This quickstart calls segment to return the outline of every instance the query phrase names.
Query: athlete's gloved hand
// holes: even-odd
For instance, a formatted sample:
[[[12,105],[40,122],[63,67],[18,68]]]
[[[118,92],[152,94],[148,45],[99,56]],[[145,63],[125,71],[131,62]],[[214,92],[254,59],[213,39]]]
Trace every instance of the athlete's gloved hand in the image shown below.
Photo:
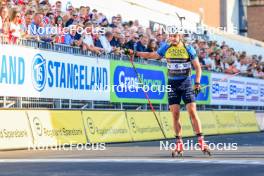
[[[130,49],[126,48],[124,50],[124,54],[130,56],[132,56],[134,53],[134,51]]]
[[[194,88],[194,92],[196,97],[201,91],[201,87],[200,83],[195,83]]]

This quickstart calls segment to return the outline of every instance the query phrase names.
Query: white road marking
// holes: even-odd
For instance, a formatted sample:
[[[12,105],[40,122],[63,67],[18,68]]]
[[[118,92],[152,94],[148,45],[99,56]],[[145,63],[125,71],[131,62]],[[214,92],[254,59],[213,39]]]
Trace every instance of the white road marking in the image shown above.
[[[264,160],[228,160],[210,159],[204,160],[205,159],[198,160],[200,159],[176,159],[170,158],[172,159],[0,159],[0,163],[114,163],[112,162],[119,163],[152,163],[169,164],[182,163],[203,164],[236,164],[255,165],[264,165]]]

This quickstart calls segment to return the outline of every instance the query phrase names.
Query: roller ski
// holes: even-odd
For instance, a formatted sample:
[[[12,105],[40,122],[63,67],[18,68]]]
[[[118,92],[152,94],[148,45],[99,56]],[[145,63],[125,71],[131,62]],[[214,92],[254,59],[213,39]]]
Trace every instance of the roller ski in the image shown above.
[[[176,147],[173,151],[172,149],[172,155],[173,159],[175,157],[183,157],[183,143],[182,139],[178,139],[177,141],[176,139]]]
[[[211,151],[210,151],[208,146],[205,142],[203,138],[204,137],[199,137],[198,140],[198,145],[201,150],[205,156],[206,155],[211,156]]]

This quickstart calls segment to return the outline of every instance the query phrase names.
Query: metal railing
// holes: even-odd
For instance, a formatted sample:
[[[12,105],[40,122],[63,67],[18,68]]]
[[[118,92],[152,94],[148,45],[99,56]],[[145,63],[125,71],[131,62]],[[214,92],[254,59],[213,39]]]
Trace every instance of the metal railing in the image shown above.
[[[16,42],[11,42],[9,41],[13,41],[8,38],[3,36],[0,36],[0,44],[3,45],[10,45],[10,44],[19,46],[28,47],[35,49],[39,49],[41,50],[57,52],[61,53],[70,54],[88,57],[104,59],[117,60],[129,61],[130,58],[126,55],[122,54],[107,53],[97,54],[90,51],[84,50],[86,51],[83,50],[79,47],[56,43],[50,42],[39,41],[27,39],[17,39]],[[160,66],[166,66],[166,64],[165,60],[158,61],[156,60],[145,60],[140,58],[136,58],[135,57],[134,62],[142,64],[148,64]]]
[[[128,103],[113,103],[106,101],[98,101],[63,99],[42,98],[22,97],[18,97],[0,96],[0,108],[7,108],[30,109],[37,109],[35,108],[44,109],[94,109],[129,110],[150,110],[149,104],[142,104],[138,103],[134,104]],[[74,47],[61,44],[51,43],[44,42],[31,40],[20,39],[15,42],[11,44],[36,49],[51,51],[70,54],[103,59],[121,60],[125,61],[129,61],[129,57],[125,55],[105,54],[98,55],[88,51],[84,51],[78,47]],[[206,105],[198,105],[197,109],[202,110],[229,109],[238,110],[248,110],[252,109],[260,111],[264,111],[264,107],[236,106],[230,106],[226,107],[224,106]],[[150,60],[146,60],[139,58],[135,58],[135,63],[147,64],[161,66],[166,66],[166,62],[162,61]],[[168,105],[164,104],[154,104],[154,109],[161,111],[168,111]],[[11,45],[8,39],[0,35],[0,45]],[[186,109],[183,105],[181,109]]]

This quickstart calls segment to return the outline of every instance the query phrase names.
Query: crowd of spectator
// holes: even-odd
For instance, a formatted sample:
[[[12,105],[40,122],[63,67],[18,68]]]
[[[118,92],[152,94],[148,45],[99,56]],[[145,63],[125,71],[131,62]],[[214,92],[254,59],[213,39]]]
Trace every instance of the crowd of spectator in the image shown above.
[[[75,7],[69,3],[67,4],[66,11],[62,9],[62,4],[60,0],[54,4],[50,4],[48,0],[0,0],[0,35],[11,43],[15,43],[20,38],[61,44],[71,46],[80,47],[82,51],[90,51],[98,54],[107,53],[122,54],[125,48],[141,51],[145,51],[149,52],[156,51],[159,47],[165,43],[168,38],[167,34],[153,31],[149,28],[145,28],[140,24],[138,20],[132,21],[124,21],[120,14],[115,15],[109,20],[106,15],[88,6]],[[219,44],[215,41],[192,40],[187,42],[192,45],[196,50],[203,69],[218,72],[224,72],[228,74],[232,74],[239,73],[245,76],[252,77],[264,78],[264,61],[261,56],[253,55],[252,57],[245,52],[238,52],[233,48],[229,47],[225,42]],[[94,32],[97,29],[104,29],[104,33]],[[46,29],[56,29],[56,35]],[[78,32],[78,27],[87,31],[82,33]],[[41,28],[45,30],[40,33],[38,30],[33,30]]]

